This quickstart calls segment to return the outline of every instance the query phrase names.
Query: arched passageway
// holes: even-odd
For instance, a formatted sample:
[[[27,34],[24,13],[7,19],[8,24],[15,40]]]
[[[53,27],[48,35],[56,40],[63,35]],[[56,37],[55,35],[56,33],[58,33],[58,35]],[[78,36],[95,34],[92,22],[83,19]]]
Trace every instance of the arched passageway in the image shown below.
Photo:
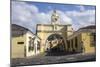
[[[53,53],[58,54],[56,53],[60,54],[64,52],[65,52],[65,44],[64,39],[61,35],[57,34],[53,34],[49,36],[46,41],[46,52],[48,52],[50,54],[55,54]]]

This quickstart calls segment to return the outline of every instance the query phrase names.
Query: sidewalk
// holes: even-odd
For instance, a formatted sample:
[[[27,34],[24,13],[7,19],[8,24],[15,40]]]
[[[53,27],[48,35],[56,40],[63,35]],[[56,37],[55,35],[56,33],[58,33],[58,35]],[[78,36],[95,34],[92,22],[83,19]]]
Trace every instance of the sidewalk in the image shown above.
[[[13,59],[12,61],[12,65],[16,66],[19,65],[17,66],[22,65],[34,65],[47,64],[61,63],[67,63],[78,62],[91,61],[95,61],[96,59],[96,58],[95,54],[80,54],[82,53],[78,54],[67,55],[61,56],[46,56],[42,55],[44,56],[39,55],[34,57],[25,58],[21,59]]]

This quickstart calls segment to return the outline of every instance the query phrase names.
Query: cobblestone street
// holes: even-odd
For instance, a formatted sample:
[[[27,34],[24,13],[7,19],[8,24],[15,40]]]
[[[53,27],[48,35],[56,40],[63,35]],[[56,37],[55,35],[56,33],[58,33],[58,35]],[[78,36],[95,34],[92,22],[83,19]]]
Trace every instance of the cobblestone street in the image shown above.
[[[74,62],[88,61],[95,61],[96,57],[95,59],[95,54],[73,54],[69,55],[57,56],[47,56],[44,54],[36,56],[35,57],[25,58],[16,59],[12,59],[12,64],[11,62],[12,66],[16,67],[14,66],[18,66],[22,65],[20,66],[27,65],[38,65],[43,64],[41,65],[45,64],[49,64],[60,63],[67,63],[71,62],[69,63]]]

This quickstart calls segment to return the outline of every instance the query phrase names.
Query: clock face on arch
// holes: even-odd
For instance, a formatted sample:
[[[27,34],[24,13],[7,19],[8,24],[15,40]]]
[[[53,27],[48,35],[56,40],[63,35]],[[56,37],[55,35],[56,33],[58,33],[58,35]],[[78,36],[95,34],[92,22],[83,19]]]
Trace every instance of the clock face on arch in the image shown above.
[[[51,18],[51,22],[57,22],[59,18],[59,16],[57,12],[58,11],[53,11]]]

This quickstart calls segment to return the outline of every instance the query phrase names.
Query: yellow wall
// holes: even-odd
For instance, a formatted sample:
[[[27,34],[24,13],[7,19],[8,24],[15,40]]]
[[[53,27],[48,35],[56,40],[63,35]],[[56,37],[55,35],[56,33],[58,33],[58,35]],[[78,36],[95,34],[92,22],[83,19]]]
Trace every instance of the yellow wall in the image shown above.
[[[90,35],[92,33],[88,32],[82,32],[77,34],[76,35],[71,37],[68,41],[70,42],[70,46],[69,51],[72,51],[72,49],[75,49],[76,52],[80,52],[82,50],[81,47],[81,43],[82,41],[85,49],[85,53],[95,53],[95,46],[91,46],[91,43],[90,38],[91,40]],[[76,49],[75,44],[76,40],[75,42],[75,37],[77,37],[77,41],[78,45],[77,43],[77,47]],[[73,40],[73,44],[72,42]],[[72,46],[73,46],[73,47],[72,48]]]
[[[35,54],[35,48],[37,48],[34,46],[34,50],[31,51],[29,51],[29,37],[32,37],[32,38],[36,36],[29,32],[25,33],[24,35],[18,36],[17,37],[12,37],[12,44],[11,44],[11,58],[24,58],[25,57],[33,56],[39,54],[39,50],[37,50],[37,53]],[[24,44],[18,44],[18,42],[24,42]],[[39,41],[39,39],[38,40]],[[33,44],[34,45],[34,44]]]
[[[50,26],[49,24],[45,25],[40,24],[42,25],[37,25],[37,37],[38,35],[41,39],[41,52],[44,52],[45,51],[46,41],[46,40],[50,35],[55,34],[55,32],[53,32],[53,27],[50,23]],[[61,31],[59,32],[57,32],[57,34],[59,34],[63,36],[65,41],[66,42],[66,40],[67,36],[71,35],[73,33],[72,30],[72,26],[70,25],[58,25],[57,27],[57,31]],[[67,46],[68,45],[65,45],[66,49],[68,49]],[[39,32],[38,33],[38,31],[39,31]],[[50,31],[51,31],[51,32],[50,33]],[[66,43],[66,44],[67,44],[68,43]]]
[[[12,40],[11,44],[12,42],[11,47],[11,58],[23,58],[24,56],[24,52],[25,54],[24,50],[24,46],[26,42],[25,43],[26,36],[24,34],[23,36],[13,37],[12,36]],[[17,42],[24,42],[24,44],[17,44]]]
[[[90,41],[90,33],[82,33],[82,40],[84,44],[85,49],[85,53],[94,53],[95,51],[95,45],[94,47],[92,46],[91,48],[90,44],[91,46]]]

